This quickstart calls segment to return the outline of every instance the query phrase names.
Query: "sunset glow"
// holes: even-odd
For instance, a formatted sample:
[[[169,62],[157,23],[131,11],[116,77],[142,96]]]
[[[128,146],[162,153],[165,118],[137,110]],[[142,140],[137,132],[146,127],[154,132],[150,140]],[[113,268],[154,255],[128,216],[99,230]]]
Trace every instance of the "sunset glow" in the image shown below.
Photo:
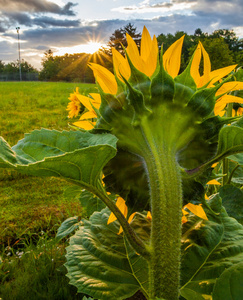
[[[55,55],[61,56],[67,54],[81,53],[85,53],[92,54],[96,52],[103,46],[105,46],[105,45],[99,42],[90,40],[87,44],[82,44],[71,47],[52,47],[53,51],[54,51]]]

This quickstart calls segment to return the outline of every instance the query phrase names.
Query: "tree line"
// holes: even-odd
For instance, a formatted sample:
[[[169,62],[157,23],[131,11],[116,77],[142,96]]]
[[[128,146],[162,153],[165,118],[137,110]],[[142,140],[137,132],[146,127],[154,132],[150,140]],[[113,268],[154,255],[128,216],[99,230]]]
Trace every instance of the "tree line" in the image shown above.
[[[111,48],[113,47],[124,55],[124,47],[126,47],[126,32],[135,40],[136,44],[140,47],[141,38],[141,34],[133,24],[129,23],[127,25],[114,31],[110,37],[106,47],[100,48],[98,52],[91,54],[84,53],[68,54],[61,56],[55,56],[51,49],[45,51],[42,63],[42,68],[39,74],[39,80],[52,81],[84,82],[91,83],[95,81],[92,72],[88,65],[91,61],[102,65],[112,71],[112,55]],[[239,66],[243,66],[243,39],[238,38],[233,30],[223,29],[215,30],[212,34],[205,33],[199,28],[195,30],[194,34],[190,35],[183,31],[178,31],[174,34],[161,34],[157,36],[158,44],[160,48],[162,44],[164,52],[171,44],[184,35],[184,41],[182,50],[181,71],[183,71],[188,63],[199,41],[201,41],[205,49],[209,54],[211,61],[212,70],[234,64]],[[18,61],[5,64],[0,60],[0,74],[10,72],[19,73],[19,65]],[[21,61],[21,68],[22,72],[39,72],[26,61]]]

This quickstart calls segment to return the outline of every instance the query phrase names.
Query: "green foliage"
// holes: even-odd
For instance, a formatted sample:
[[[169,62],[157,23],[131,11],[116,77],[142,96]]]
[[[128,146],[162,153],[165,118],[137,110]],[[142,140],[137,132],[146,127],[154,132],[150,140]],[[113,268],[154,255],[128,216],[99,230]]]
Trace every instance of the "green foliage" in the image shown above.
[[[236,219],[239,223],[243,224],[243,191],[239,188],[232,185],[223,185],[219,190],[219,194],[222,199],[222,203],[226,210],[229,215],[230,216]]]
[[[210,206],[217,214],[207,210],[208,221],[203,221],[196,217],[191,217],[187,223],[183,226],[182,245],[182,295],[185,296],[183,291],[185,287],[185,295],[187,300],[193,300],[195,297],[193,292],[190,293],[186,290],[188,289],[205,296],[213,295],[213,299],[229,299],[226,292],[225,296],[219,287],[224,284],[227,291],[234,291],[235,295],[239,296],[242,291],[243,272],[238,271],[238,280],[229,282],[229,277],[234,276],[236,270],[242,270],[243,246],[243,226],[234,219],[228,216],[225,210],[221,205],[221,200],[219,195],[215,195],[210,202]],[[236,296],[232,299],[241,299]]]
[[[0,65],[0,73],[19,73],[19,63],[18,61],[14,61],[7,64],[4,64],[1,60]],[[31,64],[24,60],[22,60],[21,63],[21,69],[22,73],[38,73],[37,69],[34,68]]]
[[[106,208],[100,212],[96,212],[91,216],[90,220],[83,220],[83,224],[70,239],[70,245],[67,249],[67,262],[65,265],[68,270],[68,276],[70,279],[70,283],[76,286],[79,292],[86,293],[97,299],[111,300],[116,299],[124,299],[133,295],[138,290],[142,290],[146,296],[148,287],[148,282],[146,262],[141,256],[137,255],[128,243],[123,235],[118,235],[119,227],[118,221],[108,225],[106,224],[110,214],[110,210]],[[141,235],[141,228],[139,225],[140,233]],[[136,219],[133,221],[136,223]]]

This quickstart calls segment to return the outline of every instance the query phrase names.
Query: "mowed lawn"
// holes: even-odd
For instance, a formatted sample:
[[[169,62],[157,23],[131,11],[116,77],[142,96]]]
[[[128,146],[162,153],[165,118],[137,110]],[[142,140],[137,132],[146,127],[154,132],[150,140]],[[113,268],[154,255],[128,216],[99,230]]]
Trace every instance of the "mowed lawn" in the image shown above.
[[[55,232],[59,224],[66,218],[75,215],[80,215],[82,211],[78,200],[65,198],[63,193],[68,184],[63,180],[55,178],[46,178],[30,177],[7,170],[0,170],[0,244],[5,245],[10,245],[16,242],[19,238],[31,235],[37,234],[42,230],[44,231]],[[68,113],[66,110],[69,95],[78,87],[80,92],[85,94],[96,91],[95,85],[89,84],[55,82],[0,82],[0,135],[12,146],[16,144],[18,140],[23,138],[24,134],[36,129],[44,128],[60,130],[71,130],[68,124],[72,121],[66,117]]]

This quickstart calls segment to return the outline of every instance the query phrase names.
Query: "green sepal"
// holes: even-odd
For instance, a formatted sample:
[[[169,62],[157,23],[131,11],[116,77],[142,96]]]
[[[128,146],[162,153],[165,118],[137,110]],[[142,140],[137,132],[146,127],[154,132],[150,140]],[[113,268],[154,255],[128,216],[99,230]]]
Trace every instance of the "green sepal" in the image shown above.
[[[192,78],[190,70],[191,68],[192,58],[186,69],[179,75],[174,78],[175,84],[175,93],[173,101],[182,105],[185,106],[191,98],[197,89],[196,84],[193,78]]]
[[[159,71],[154,77],[152,80],[151,85],[151,96],[150,105],[155,107],[163,103],[170,102],[172,102],[174,96],[174,92],[175,86],[173,78],[164,70],[162,59],[161,58],[160,64]]]
[[[135,89],[140,91],[143,95],[145,103],[149,100],[150,96],[150,86],[151,82],[149,77],[143,73],[138,70],[133,64],[128,54],[126,52],[126,56],[130,67],[131,73],[131,75],[129,79],[128,80],[129,84],[135,88]]]
[[[126,81],[125,77],[124,79],[128,88],[128,93],[127,98],[129,103],[133,108],[135,113],[132,122],[132,124],[136,126],[137,122],[139,123],[139,119],[142,117],[147,115],[151,113],[151,111],[145,106],[144,95],[141,91],[138,90],[133,88],[132,85],[130,85],[129,81]]]
[[[217,89],[214,87],[215,88],[210,88],[199,90],[193,94],[187,105],[198,117],[203,118],[204,118],[209,115],[213,111],[215,104],[215,93]]]

